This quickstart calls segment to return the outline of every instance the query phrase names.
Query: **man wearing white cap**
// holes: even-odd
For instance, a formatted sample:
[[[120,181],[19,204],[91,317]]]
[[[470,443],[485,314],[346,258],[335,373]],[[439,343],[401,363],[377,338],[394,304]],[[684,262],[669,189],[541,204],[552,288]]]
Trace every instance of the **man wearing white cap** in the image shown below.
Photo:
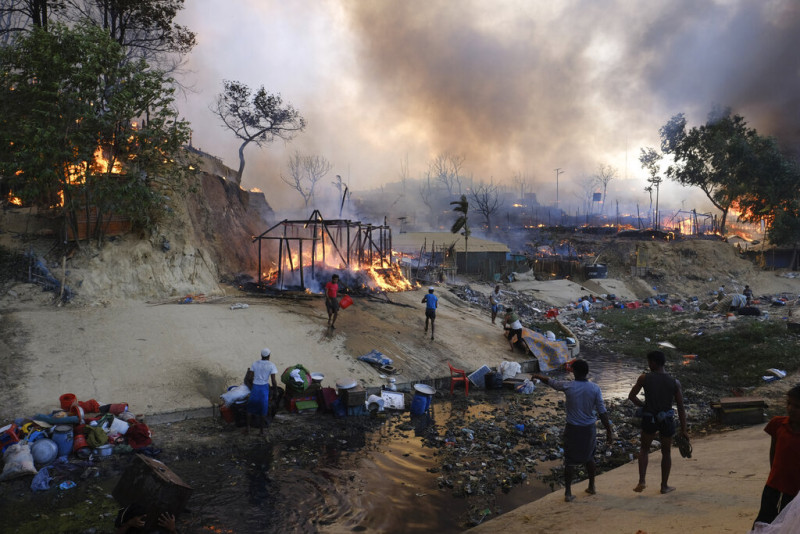
[[[251,422],[251,415],[255,415],[259,417],[260,425],[260,434],[263,434],[269,412],[269,397],[270,389],[269,382],[271,378],[272,387],[277,389],[276,374],[277,376],[277,368],[269,359],[272,353],[268,347],[261,350],[261,360],[256,361],[249,367],[253,374],[253,383],[247,405],[247,432],[249,433]]]
[[[436,313],[435,313],[438,306],[438,297],[434,293],[434,287],[428,287],[428,293],[423,298],[421,302],[426,304],[426,309],[425,314],[426,318],[425,327],[425,334],[428,330],[428,324],[430,320],[431,336],[431,340],[434,340],[434,325]]]

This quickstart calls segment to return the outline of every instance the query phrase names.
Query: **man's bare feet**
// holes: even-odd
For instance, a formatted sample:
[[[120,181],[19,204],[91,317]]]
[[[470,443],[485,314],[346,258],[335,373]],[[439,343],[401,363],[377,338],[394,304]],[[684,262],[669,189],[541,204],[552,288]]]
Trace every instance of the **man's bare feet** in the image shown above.
[[[590,486],[586,488],[585,492],[592,495],[596,494],[596,490],[594,486]]]
[[[565,494],[564,501],[567,502],[572,502],[575,498],[575,496],[571,494]]]
[[[641,493],[646,487],[646,484],[640,482],[633,490],[633,491]]]
[[[675,490],[677,488],[668,486],[662,486],[660,491],[662,495],[663,494],[669,493]]]

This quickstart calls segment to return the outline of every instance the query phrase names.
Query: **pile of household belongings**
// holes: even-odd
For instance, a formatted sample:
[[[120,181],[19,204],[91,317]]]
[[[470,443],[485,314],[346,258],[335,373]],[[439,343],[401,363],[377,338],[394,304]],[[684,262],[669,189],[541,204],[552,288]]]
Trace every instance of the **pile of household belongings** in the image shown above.
[[[139,452],[153,457],[161,451],[152,447],[151,431],[141,417],[133,414],[126,403],[102,404],[96,400],[80,401],[70,392],[59,397],[61,408],[48,414],[37,414],[32,417],[20,418],[0,428],[0,441],[4,464],[0,480],[7,480],[26,475],[41,475],[36,483],[31,486],[35,489],[49,489],[48,470],[55,464],[69,464],[71,459],[101,459],[115,453]]]
[[[378,351],[373,349],[373,350],[366,354],[359,357],[358,360],[368,363],[380,371],[387,374],[395,374],[399,371],[393,367],[393,360]]]

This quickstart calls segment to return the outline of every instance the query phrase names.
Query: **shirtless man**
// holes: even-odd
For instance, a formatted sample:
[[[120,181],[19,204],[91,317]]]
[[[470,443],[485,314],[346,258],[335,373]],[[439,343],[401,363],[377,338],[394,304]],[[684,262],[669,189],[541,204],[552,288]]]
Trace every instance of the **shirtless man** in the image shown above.
[[[631,402],[642,409],[641,442],[638,461],[639,469],[639,482],[633,491],[642,492],[646,487],[646,475],[648,464],[648,455],[651,444],[657,434],[661,443],[661,493],[664,494],[676,490],[667,484],[671,468],[671,449],[675,432],[673,400],[677,407],[680,424],[680,432],[684,438],[688,439],[686,423],[686,416],[682,394],[681,386],[678,380],[666,373],[664,369],[666,357],[662,351],[651,351],[647,356],[650,373],[641,374],[628,396]],[[644,389],[645,401],[641,400],[637,395]]]

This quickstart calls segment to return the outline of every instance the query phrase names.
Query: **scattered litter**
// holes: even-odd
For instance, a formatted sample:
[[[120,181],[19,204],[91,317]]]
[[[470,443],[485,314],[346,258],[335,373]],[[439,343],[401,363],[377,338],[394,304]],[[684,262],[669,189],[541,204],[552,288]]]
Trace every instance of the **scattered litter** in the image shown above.
[[[768,374],[769,373],[780,379],[785,378],[786,374],[787,374],[786,371],[774,368],[771,368],[767,369]]]
[[[665,341],[661,341],[663,342],[658,342],[658,345],[662,347],[673,349],[676,349],[677,347],[670,343]]]
[[[245,309],[249,308],[249,305],[245,303],[236,303],[230,306],[231,311],[232,310],[241,309]]]
[[[63,490],[67,490],[76,487],[76,483],[70,480],[67,480],[59,484],[59,488]]]

